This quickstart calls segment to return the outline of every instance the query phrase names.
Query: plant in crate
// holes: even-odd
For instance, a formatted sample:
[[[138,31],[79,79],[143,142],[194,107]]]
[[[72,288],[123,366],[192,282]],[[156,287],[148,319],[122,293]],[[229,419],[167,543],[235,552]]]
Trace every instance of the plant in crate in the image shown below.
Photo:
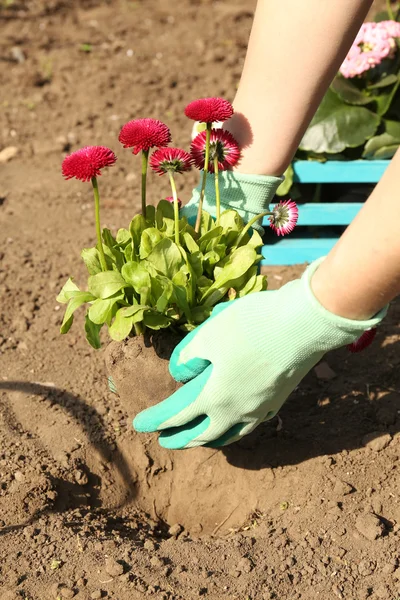
[[[400,21],[400,10],[394,13],[389,2],[387,12],[379,14],[376,22],[367,22],[363,24],[347,56],[322,101],[301,142],[295,158],[299,160],[316,160],[322,162],[329,160],[382,159],[389,159],[393,156],[400,144]],[[287,171],[285,180],[278,191],[278,195],[288,194],[293,182],[293,169],[290,165]]]
[[[83,250],[81,254],[88,271],[87,289],[81,290],[70,277],[56,299],[67,305],[60,333],[66,334],[72,325],[75,310],[86,305],[85,328],[87,341],[95,348],[101,348],[100,331],[105,327],[112,341],[107,350],[108,369],[121,397],[131,403],[127,410],[132,414],[167,397],[178,385],[169,377],[167,361],[176,343],[187,333],[209,318],[215,306],[267,288],[267,280],[259,271],[261,236],[252,226],[268,213],[271,226],[278,234],[290,232],[298,216],[294,203],[284,201],[246,224],[235,210],[221,211],[218,178],[218,173],[235,165],[241,156],[238,146],[232,135],[222,129],[213,130],[211,123],[228,119],[233,111],[230,103],[222,99],[211,98],[196,101],[187,107],[187,114],[192,111],[206,122],[206,130],[192,141],[191,153],[169,146],[171,135],[167,126],[155,119],[140,119],[128,122],[121,130],[118,140],[135,154],[141,154],[141,213],[134,216],[128,226],[114,233],[100,226],[100,203],[97,177],[103,168],[115,164],[117,156],[108,148],[98,146],[82,148],[63,159],[63,174],[68,179],[73,177],[93,184],[97,245]],[[204,172],[196,221],[191,223],[179,214],[180,201],[177,196],[175,177],[191,168],[193,163]],[[159,201],[156,207],[147,202],[146,189],[148,166],[155,172],[168,177],[173,195]],[[216,191],[216,219],[202,209],[207,172],[214,172]]]

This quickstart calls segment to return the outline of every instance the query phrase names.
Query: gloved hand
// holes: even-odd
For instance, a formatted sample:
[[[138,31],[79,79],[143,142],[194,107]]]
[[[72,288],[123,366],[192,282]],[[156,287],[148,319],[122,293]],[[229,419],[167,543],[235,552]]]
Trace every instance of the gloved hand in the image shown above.
[[[289,395],[302,379],[327,351],[352,343],[366,330],[376,326],[386,314],[386,308],[369,320],[359,321],[339,317],[326,310],[313,295],[310,284],[312,276],[323,258],[309,266],[301,278],[284,285],[280,290],[260,292],[221,305],[206,322],[185,337],[175,350],[170,360],[170,372],[176,380],[187,383],[164,401],[138,414],[132,423],[138,432],[161,431],[159,442],[161,446],[173,449],[187,448],[203,445],[215,447],[229,444],[252,432],[258,424],[275,416]]]
[[[221,202],[221,212],[228,209],[235,209],[241,216],[245,223],[249,222],[253,217],[267,210],[279,186],[283,182],[284,177],[245,174],[229,171],[222,171],[218,173]],[[212,215],[216,216],[215,181],[215,175],[208,173],[206,179],[206,184],[203,205],[203,209]],[[201,189],[202,176],[199,185],[193,189],[191,200],[181,209],[180,214],[191,221],[196,218]],[[253,227],[263,234],[261,223],[256,222]]]

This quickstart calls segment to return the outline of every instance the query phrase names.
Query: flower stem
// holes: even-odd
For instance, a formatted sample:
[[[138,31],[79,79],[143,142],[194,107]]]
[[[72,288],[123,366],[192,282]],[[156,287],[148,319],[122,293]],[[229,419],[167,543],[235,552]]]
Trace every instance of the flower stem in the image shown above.
[[[168,170],[168,173],[171,186],[174,203],[174,219],[175,225],[174,229],[175,235],[175,242],[178,246],[180,244],[179,229],[179,209],[177,193],[176,187],[172,171]]]
[[[274,214],[270,211],[266,211],[257,215],[250,220],[243,229],[242,231],[238,237],[235,245],[233,248],[233,250],[237,248],[245,235],[255,222],[267,215],[271,215]]]
[[[208,171],[209,158],[210,142],[212,123],[207,123],[206,130],[205,160],[204,165],[202,184],[200,195],[198,210],[195,226],[196,233],[199,233],[201,220],[203,202],[204,198],[206,179]]]
[[[141,194],[142,210],[142,214],[145,219],[146,217],[146,184],[148,164],[148,160],[149,150],[142,150],[142,164],[141,187]]]
[[[102,241],[101,231],[100,224],[100,203],[98,185],[96,177],[92,177],[91,182],[93,187],[95,204],[95,217],[97,240],[101,266],[103,271],[107,271],[107,266]]]
[[[214,164],[215,184],[216,206],[216,224],[219,225],[220,217],[220,199],[219,178],[219,173],[218,158],[216,155],[214,158]]]
[[[391,0],[386,0],[386,2],[387,12],[390,20],[395,20],[394,14],[391,5]]]

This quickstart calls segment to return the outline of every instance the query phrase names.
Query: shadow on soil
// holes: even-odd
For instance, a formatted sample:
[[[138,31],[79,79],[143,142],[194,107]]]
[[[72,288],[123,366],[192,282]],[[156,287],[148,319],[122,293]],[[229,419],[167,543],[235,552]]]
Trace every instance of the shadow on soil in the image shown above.
[[[107,440],[103,423],[101,417],[94,408],[86,404],[82,398],[61,389],[23,381],[0,382],[0,390],[22,392],[28,395],[42,396],[51,402],[56,403],[66,411],[79,425],[87,436],[89,441],[105,462],[112,462],[124,481],[127,493],[123,504],[131,502],[135,497],[137,492],[135,482],[132,477],[131,468],[128,464],[119,450]],[[55,503],[54,510],[62,512],[67,509],[76,508],[82,504],[79,500],[83,492],[83,486],[58,479],[52,479],[52,483],[58,491],[60,500]],[[86,469],[86,475],[89,483],[85,487],[85,497],[89,496],[89,505],[93,508],[99,507],[98,494],[100,480],[98,476],[90,472]],[[41,515],[35,514],[28,522],[33,522]],[[48,509],[40,512],[49,512]],[[84,504],[88,504],[87,499]]]

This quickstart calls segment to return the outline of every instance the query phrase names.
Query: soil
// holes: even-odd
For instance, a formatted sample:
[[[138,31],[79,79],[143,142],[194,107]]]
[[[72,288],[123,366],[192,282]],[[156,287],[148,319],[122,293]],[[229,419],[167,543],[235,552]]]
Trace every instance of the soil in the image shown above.
[[[68,336],[59,336],[62,312],[54,297],[69,275],[84,286],[86,269],[79,258],[80,249],[95,244],[91,192],[84,183],[62,181],[59,168],[65,153],[88,144],[106,144],[118,152],[118,164],[100,178],[103,225],[115,230],[127,224],[139,207],[139,163],[115,141],[122,123],[139,116],[159,118],[171,126],[175,145],[188,146],[191,126],[183,115],[184,105],[194,98],[209,95],[233,97],[240,74],[255,2],[138,0],[103,1],[9,0],[0,2],[1,41],[0,138],[1,311],[0,346],[0,600],[112,599],[133,600],[149,597],[172,600],[191,600],[202,596],[214,600],[312,599],[397,600],[400,596],[400,434],[400,303],[395,301],[373,345],[357,356],[343,349],[332,353],[302,381],[276,419],[263,425],[239,443],[222,451],[190,450],[183,469],[178,451],[173,466],[164,455],[162,467],[152,463],[145,451],[146,444],[159,448],[151,435],[142,444],[130,426],[133,415],[107,387],[104,350],[94,352],[83,339],[83,316],[80,312]],[[305,266],[267,269],[271,290],[300,275]],[[157,199],[166,194],[167,182],[154,176],[149,180],[149,194]],[[179,179],[180,198],[187,199],[197,176],[193,173]]]

